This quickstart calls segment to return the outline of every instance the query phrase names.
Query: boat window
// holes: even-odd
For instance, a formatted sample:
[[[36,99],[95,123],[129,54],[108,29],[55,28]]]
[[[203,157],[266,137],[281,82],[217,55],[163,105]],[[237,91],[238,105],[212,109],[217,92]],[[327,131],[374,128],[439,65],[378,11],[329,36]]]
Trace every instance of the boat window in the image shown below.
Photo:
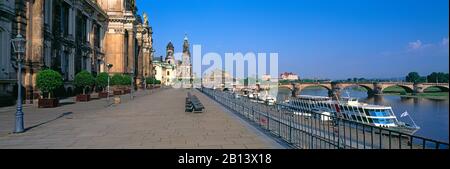
[[[359,116],[357,116],[358,121],[362,121],[362,118]]]
[[[373,119],[371,118],[367,118],[369,122],[370,123],[374,123]]]

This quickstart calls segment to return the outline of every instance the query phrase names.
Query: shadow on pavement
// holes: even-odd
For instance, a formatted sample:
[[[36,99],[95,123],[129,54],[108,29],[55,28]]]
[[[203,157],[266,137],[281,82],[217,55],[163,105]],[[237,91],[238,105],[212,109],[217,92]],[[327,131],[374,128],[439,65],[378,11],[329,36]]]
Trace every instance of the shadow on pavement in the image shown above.
[[[73,112],[68,112],[61,114],[61,115],[55,118],[44,122],[30,127],[26,128],[24,132],[26,132],[34,128],[36,128],[40,126],[44,125],[57,120],[66,116],[73,114]]]

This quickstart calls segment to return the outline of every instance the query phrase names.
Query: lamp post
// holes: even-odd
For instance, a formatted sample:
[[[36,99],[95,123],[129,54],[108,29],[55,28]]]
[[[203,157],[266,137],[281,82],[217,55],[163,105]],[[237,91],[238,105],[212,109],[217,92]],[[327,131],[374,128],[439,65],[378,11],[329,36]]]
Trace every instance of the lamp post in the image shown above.
[[[113,64],[107,64],[108,79],[107,82],[108,82],[107,87],[107,102],[109,106],[109,100],[110,96],[109,98],[110,92],[110,77],[109,73],[110,75],[110,70],[113,66]]]
[[[23,133],[24,131],[24,114],[22,110],[22,93],[21,89],[22,83],[21,81],[22,77],[21,78],[22,65],[23,57],[22,56],[25,52],[25,48],[26,40],[21,36],[23,35],[18,34],[15,38],[11,40],[11,42],[13,46],[14,52],[17,53],[17,64],[18,72],[17,76],[18,82],[17,80],[18,88],[17,108],[15,116],[15,128],[14,133]]]
[[[144,83],[144,90],[147,90],[147,85],[146,81],[147,73],[145,73],[144,78],[143,85]]]
[[[131,87],[130,98],[133,99],[134,84],[134,68],[133,68],[130,73],[131,73]]]
[[[156,69],[156,68],[154,65],[153,70],[153,76],[151,86],[152,89],[154,89],[156,77],[156,72],[157,74]]]

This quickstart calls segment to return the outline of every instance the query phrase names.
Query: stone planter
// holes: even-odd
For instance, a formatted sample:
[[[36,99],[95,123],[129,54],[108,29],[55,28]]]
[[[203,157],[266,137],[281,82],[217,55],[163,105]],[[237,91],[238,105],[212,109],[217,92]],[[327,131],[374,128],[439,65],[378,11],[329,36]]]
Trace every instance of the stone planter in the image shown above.
[[[53,108],[58,106],[59,104],[59,100],[57,99],[38,99],[38,107],[41,108]]]
[[[86,95],[81,94],[76,96],[76,101],[79,102],[89,102],[91,99],[90,94],[86,94]]]
[[[108,94],[108,92],[99,92],[98,95],[99,98],[107,98]]]
[[[116,95],[114,98],[114,104],[120,104],[121,103],[121,99],[119,95]]]
[[[115,90],[114,89],[113,94],[119,96],[117,95],[122,95],[122,90]]]

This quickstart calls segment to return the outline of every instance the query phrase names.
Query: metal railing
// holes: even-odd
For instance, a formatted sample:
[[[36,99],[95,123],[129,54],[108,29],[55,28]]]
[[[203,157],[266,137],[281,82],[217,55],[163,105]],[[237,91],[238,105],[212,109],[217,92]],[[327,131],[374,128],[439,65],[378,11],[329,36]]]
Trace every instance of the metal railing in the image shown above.
[[[276,106],[269,106],[244,97],[236,98],[234,94],[211,89],[203,88],[201,91],[222,105],[254,123],[260,127],[281,138],[286,142],[296,148],[309,149],[449,149],[449,144],[431,139],[412,135],[384,128],[362,123],[313,112],[304,113],[286,109],[281,109]]]

